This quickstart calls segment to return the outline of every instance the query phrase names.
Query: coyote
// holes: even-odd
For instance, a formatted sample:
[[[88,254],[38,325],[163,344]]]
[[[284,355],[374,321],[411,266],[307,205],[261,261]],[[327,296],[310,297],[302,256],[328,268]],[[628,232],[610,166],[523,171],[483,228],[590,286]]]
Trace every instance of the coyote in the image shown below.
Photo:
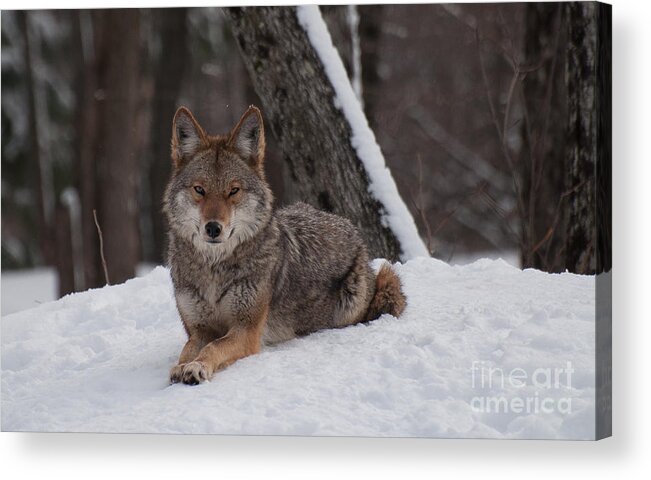
[[[177,307],[188,337],[177,364],[170,371],[170,381],[194,385],[210,379],[214,373],[241,358],[257,353],[263,344],[281,342],[322,329],[342,327],[375,319],[383,313],[400,316],[406,304],[399,278],[387,263],[375,275],[369,264],[367,249],[358,230],[346,219],[301,203],[277,210],[272,209],[273,197],[264,174],[265,135],[261,111],[251,105],[228,135],[208,136],[188,109],[181,106],[174,115],[171,148],[173,169],[164,197],[164,211],[169,224],[168,256]]]

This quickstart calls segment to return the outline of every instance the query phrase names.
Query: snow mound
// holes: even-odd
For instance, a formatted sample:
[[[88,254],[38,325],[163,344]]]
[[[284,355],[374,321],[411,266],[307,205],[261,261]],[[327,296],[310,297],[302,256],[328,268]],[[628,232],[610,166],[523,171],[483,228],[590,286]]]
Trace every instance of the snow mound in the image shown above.
[[[594,326],[594,277],[517,270],[502,261],[480,260],[468,266],[450,266],[434,259],[418,258],[396,266],[408,298],[408,307],[400,319],[386,315],[368,324],[326,331],[263,349],[262,353],[239,361],[204,384],[194,387],[168,384],[168,374],[186,338],[174,305],[169,271],[161,266],[145,277],[118,285],[67,296],[58,301],[2,318],[2,431],[198,433],[251,434],[594,439]],[[546,373],[570,364],[572,368],[571,382],[543,385]],[[517,369],[517,380],[487,382],[486,368],[508,372]],[[509,411],[488,411],[482,400],[501,398]],[[550,408],[517,408],[532,399]],[[522,378],[523,373],[532,377],[543,371],[536,384]]]

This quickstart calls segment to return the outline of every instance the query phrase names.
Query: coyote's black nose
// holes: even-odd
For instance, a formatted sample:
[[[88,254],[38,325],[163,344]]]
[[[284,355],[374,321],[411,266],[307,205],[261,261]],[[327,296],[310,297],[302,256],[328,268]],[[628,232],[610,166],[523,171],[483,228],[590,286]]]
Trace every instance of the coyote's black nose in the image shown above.
[[[214,239],[220,235],[222,228],[222,226],[217,222],[208,222],[205,227],[206,232],[209,237]]]

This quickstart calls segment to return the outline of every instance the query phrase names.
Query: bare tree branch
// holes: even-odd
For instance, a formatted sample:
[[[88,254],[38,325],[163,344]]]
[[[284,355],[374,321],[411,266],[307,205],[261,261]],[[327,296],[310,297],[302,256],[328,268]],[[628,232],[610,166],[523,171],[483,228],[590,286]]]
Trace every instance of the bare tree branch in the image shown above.
[[[97,217],[96,209],[93,209],[93,215],[99,238],[99,243],[101,260],[105,277],[106,285],[110,285],[108,272],[107,265],[104,254],[104,248],[102,231],[99,224]]]
[[[492,99],[487,76],[482,56],[479,32],[475,29],[475,38],[479,61],[483,82],[492,120],[496,130],[501,148],[508,167],[511,172],[513,185],[516,195],[516,199],[521,216],[524,218],[525,212],[525,206],[520,183],[517,177],[517,173],[507,145],[504,141],[504,136],[499,123],[495,107]]]
[[[469,149],[450,133],[427,112],[424,108],[419,105],[414,105],[408,110],[407,115],[415,121],[421,128],[424,133],[443,148],[449,155],[466,169],[481,180],[488,182],[498,188],[504,188],[508,179],[504,174],[479,155]]]

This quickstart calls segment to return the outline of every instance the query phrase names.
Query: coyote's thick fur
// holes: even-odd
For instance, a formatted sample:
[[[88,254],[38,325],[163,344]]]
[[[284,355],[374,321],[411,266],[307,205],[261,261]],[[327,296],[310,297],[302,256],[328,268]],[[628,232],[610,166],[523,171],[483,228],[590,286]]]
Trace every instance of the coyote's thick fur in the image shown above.
[[[264,175],[265,138],[261,112],[252,105],[230,133],[224,136],[208,136],[188,109],[181,107],[175,114],[171,141],[173,170],[164,198],[164,209],[169,225],[169,261],[177,305],[188,339],[170,376],[171,381],[195,384],[208,380],[214,373],[241,358],[258,352],[262,343],[280,342],[323,329],[341,327],[374,319],[383,313],[400,316],[406,304],[398,276],[387,264],[375,275],[370,267],[367,250],[358,230],[346,219],[300,203],[274,211],[272,205],[273,197]]]

